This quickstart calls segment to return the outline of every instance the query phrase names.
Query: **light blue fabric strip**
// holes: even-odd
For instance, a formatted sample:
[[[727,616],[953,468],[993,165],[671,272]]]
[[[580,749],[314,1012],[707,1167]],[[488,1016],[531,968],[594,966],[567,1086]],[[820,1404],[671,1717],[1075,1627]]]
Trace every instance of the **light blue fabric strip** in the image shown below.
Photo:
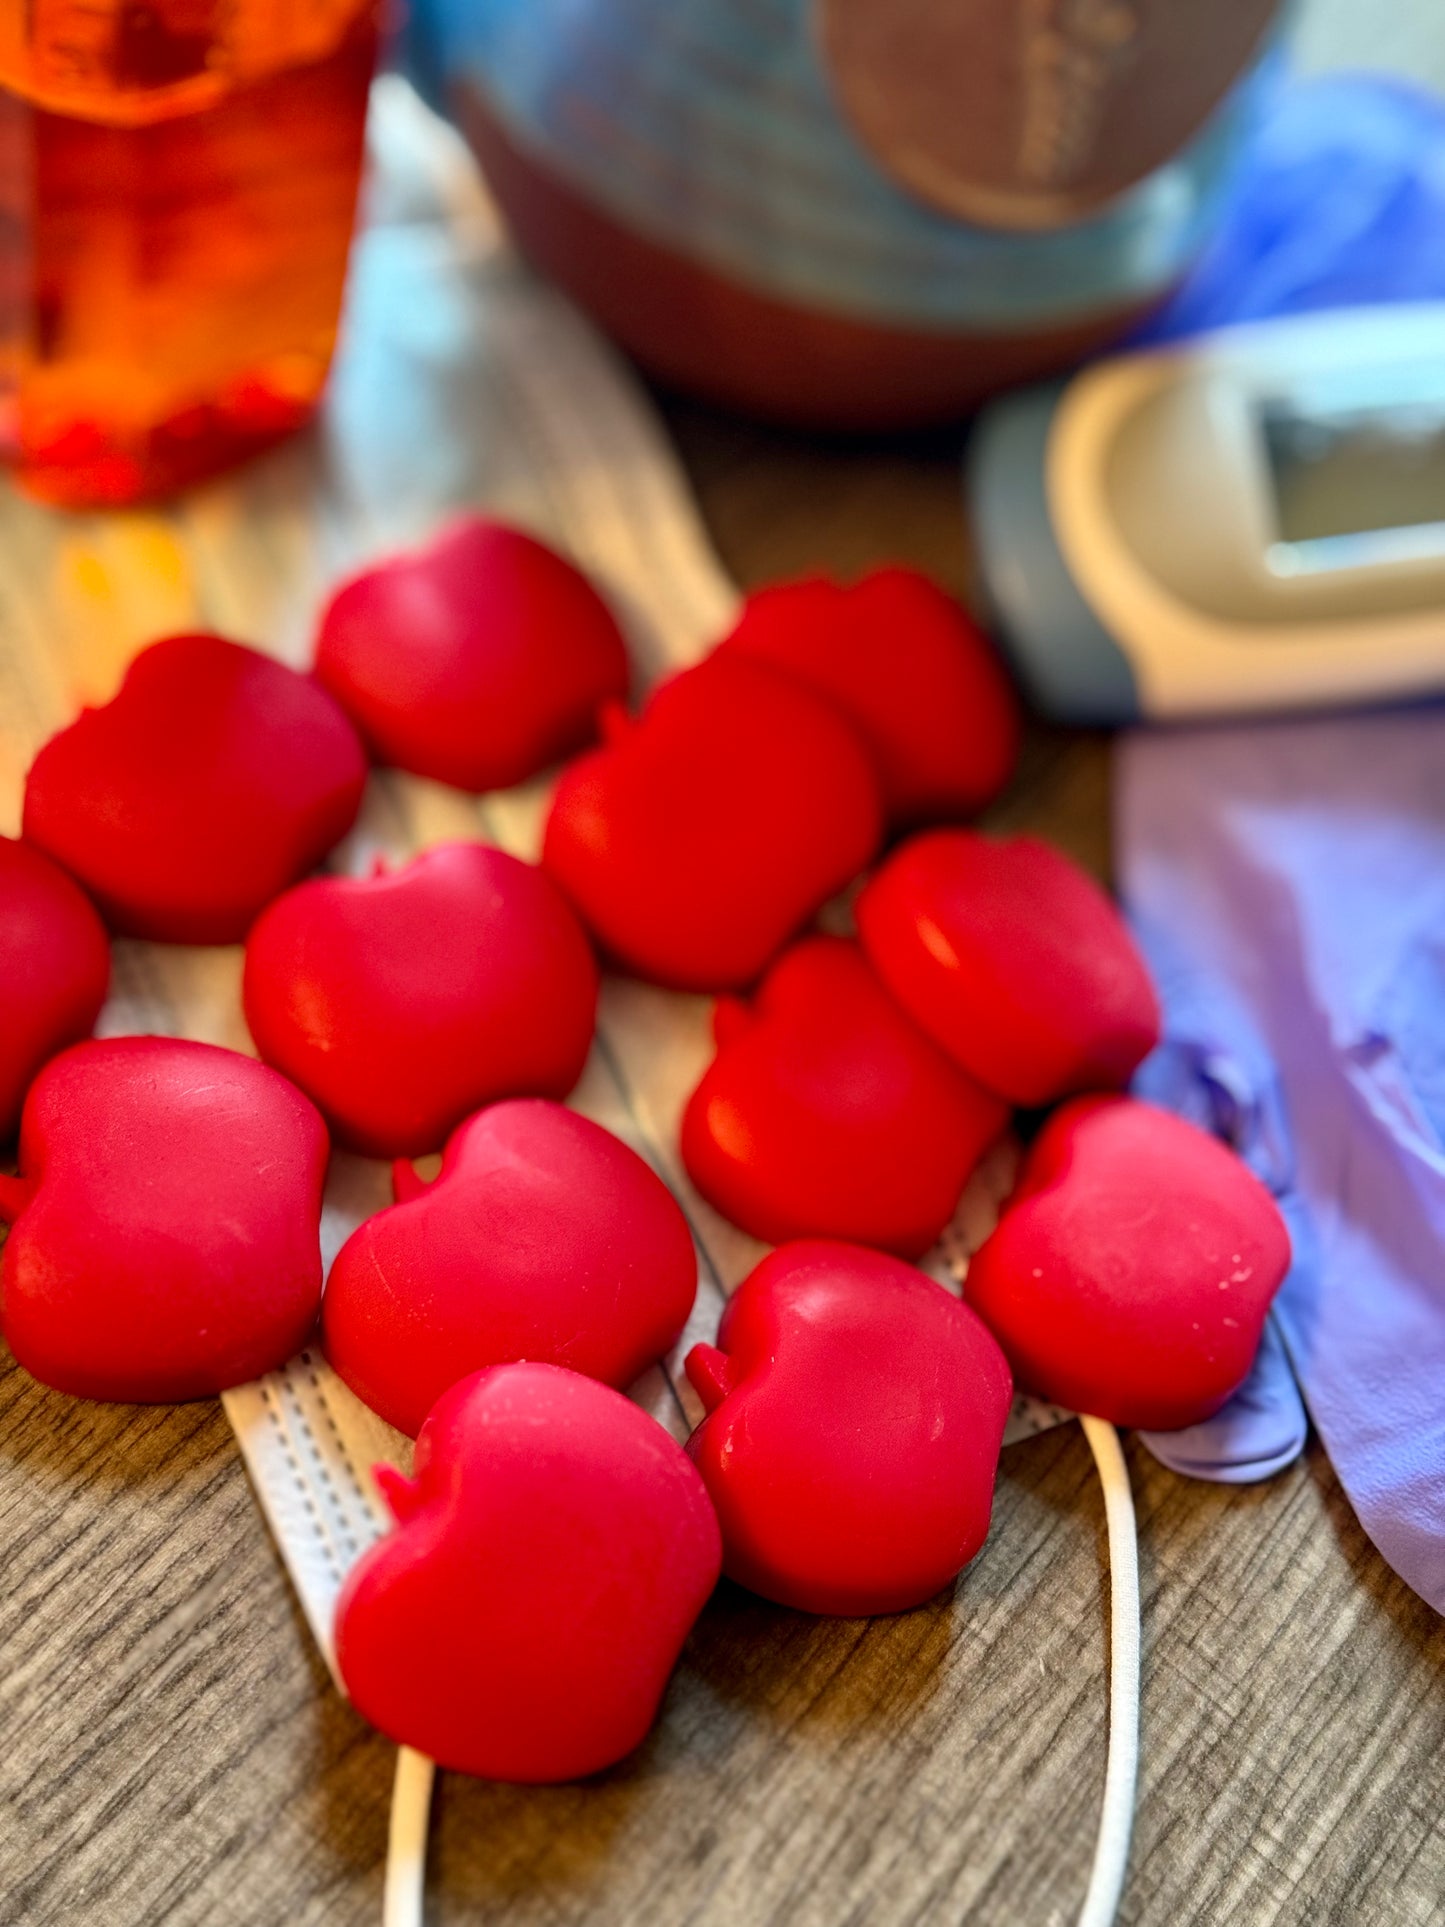
[[[812,36],[808,0],[425,0],[411,0],[414,62],[435,86],[476,88],[519,146],[649,238],[763,293],[859,319],[943,330],[1028,328],[1146,300],[1172,286],[1201,245],[1245,137],[1274,81],[1272,62],[1255,72],[1181,156],[1099,219],[1050,236],[992,234],[935,213],[894,186],[851,133],[832,99]]]

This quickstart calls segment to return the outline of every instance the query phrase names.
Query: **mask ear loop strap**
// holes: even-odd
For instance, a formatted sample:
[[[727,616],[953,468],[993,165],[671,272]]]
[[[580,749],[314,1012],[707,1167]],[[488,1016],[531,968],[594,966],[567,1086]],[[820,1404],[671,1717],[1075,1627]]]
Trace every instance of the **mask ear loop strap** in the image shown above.
[[[1136,1520],[1126,1464],[1116,1429],[1107,1422],[1086,1415],[1080,1419],[1096,1463],[1105,1503],[1109,1550],[1111,1607],[1109,1744],[1103,1805],[1092,1871],[1078,1927],[1112,1927],[1123,1890],[1131,1836],[1138,1766],[1141,1638]],[[426,1847],[435,1770],[429,1758],[404,1746],[398,1753],[391,1812],[382,1927],[422,1927]]]
[[[1135,1802],[1139,1749],[1141,1640],[1137,1529],[1127,1466],[1117,1431],[1110,1422],[1084,1415],[1080,1421],[1094,1457],[1105,1501],[1109,1556],[1111,1605],[1108,1757],[1102,1811],[1090,1880],[1078,1927],[1111,1927],[1121,1898],[1127,1868]]]
[[[428,1829],[435,1772],[432,1760],[404,1745],[398,1750],[390,1819],[383,1908],[383,1927],[423,1927],[423,1907]]]

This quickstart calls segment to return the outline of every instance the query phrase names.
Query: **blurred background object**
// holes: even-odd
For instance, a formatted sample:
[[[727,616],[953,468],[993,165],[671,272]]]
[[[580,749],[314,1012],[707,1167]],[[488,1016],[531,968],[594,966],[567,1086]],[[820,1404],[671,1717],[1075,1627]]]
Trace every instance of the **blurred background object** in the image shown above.
[[[62,503],[118,503],[169,492],[269,443],[306,419],[320,394],[332,352],[356,199],[367,95],[375,57],[377,0],[0,0],[0,447],[31,491]]]
[[[667,387],[754,415],[814,428],[881,430],[956,419],[995,391],[1076,362],[1141,325],[1182,320],[1176,292],[1218,245],[1253,180],[1260,136],[1274,137],[1283,69],[1358,60],[1431,73],[1430,37],[1413,15],[1373,28],[1337,0],[967,0],[669,0],[410,0],[401,59],[471,140],[523,249]],[[65,504],[122,503],[171,493],[278,439],[311,415],[331,356],[353,214],[378,0],[0,0],[0,450],[31,492]]]
[[[1292,63],[1305,73],[1342,68],[1375,70],[1408,77],[1434,92],[1445,92],[1445,23],[1432,0],[1400,0],[1388,8],[1361,7],[1356,0],[1300,0],[1291,37]]]
[[[469,135],[523,249],[663,382],[715,401],[807,426],[885,428],[954,417],[997,388],[1069,363],[1141,318],[1178,282],[1210,232],[1279,72],[1277,0],[890,0],[532,0],[413,0],[408,56],[423,85]]]

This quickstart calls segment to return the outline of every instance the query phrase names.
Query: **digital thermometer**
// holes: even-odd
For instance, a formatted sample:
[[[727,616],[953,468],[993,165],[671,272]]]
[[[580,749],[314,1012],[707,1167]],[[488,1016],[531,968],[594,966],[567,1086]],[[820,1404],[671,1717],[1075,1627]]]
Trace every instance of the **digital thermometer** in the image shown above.
[[[1114,722],[1383,701],[1445,690],[1445,302],[1333,311],[1256,323],[1100,362],[1061,384],[1005,398],[980,417],[970,449],[969,494],[983,592],[1018,673],[1040,709],[1067,721]]]

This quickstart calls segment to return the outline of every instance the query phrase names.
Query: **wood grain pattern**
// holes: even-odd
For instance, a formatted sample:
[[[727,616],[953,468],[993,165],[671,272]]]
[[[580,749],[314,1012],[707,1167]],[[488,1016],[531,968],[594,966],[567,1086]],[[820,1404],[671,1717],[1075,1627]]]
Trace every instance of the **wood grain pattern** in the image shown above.
[[[694,1634],[655,1737],[635,1760],[585,1787],[523,1791],[443,1778],[434,1828],[430,1918],[438,1922],[888,1923],[1067,1923],[1085,1879],[1103,1764],[1102,1510],[1084,1446],[1073,1426],[1009,1449],[988,1550],[952,1597],[891,1621],[809,1621],[724,1586]],[[337,1698],[310,1643],[214,1405],[155,1411],[85,1406],[39,1391],[11,1367],[0,1380],[0,1526],[8,1558],[0,1612],[4,1920],[27,1925],[376,1921],[392,1754]],[[1445,1626],[1389,1575],[1363,1539],[1320,1455],[1264,1488],[1234,1493],[1184,1482],[1130,1450],[1141,1521],[1146,1645],[1143,1797],[1125,1922],[1424,1924],[1440,1920],[1444,1851],[1437,1768],[1445,1743]]]
[[[724,1588],[699,1625],[654,1739],[633,1762],[588,1787],[524,1792],[443,1779],[433,1840],[432,1917],[439,1922],[851,1925],[1068,1923],[1082,1895],[1103,1773],[1102,1511],[1082,1440],[1070,1428],[1009,1450],[988,1551],[952,1597],[903,1618],[869,1623],[808,1621]],[[10,1367],[0,1381],[0,1653],[0,1919],[35,1927],[142,1927],[142,1923],[375,1922],[393,1753],[339,1701],[312,1647],[216,1406],[153,1411],[84,1406],[42,1392]],[[1126,1922],[1411,1924],[1445,1919],[1445,1847],[1435,1797],[1445,1731],[1445,1628],[1388,1573],[1364,1541],[1320,1456],[1257,1491],[1225,1492],[1177,1480],[1135,1449],[1146,1608],[1143,1794]],[[681,415],[677,424],[730,562],[746,580],[807,560],[851,567],[899,546],[888,511],[900,469],[882,456],[871,496],[862,469],[811,537],[807,526],[845,452],[791,449]],[[1036,735],[997,821],[1042,829],[1100,868],[1107,841],[1107,759],[1100,739]],[[729,523],[783,466],[795,514],[785,544],[775,504],[757,538]],[[937,544],[911,516],[914,557],[961,580],[957,524],[939,515]]]
[[[442,1777],[433,1831],[429,1921],[539,1927],[1067,1927],[1083,1893],[1104,1768],[1103,1511],[1083,1441],[1073,1426],[1009,1448],[987,1550],[952,1596],[890,1621],[814,1622],[723,1587],[692,1638],[655,1736],[634,1760],[582,1788],[518,1791]],[[313,1647],[216,1404],[146,1410],[80,1404],[40,1390],[4,1358],[0,1374],[0,1927],[345,1927],[378,1921],[393,1752],[339,1700]],[[1364,1539],[1320,1451],[1263,1487],[1230,1491],[1182,1481],[1130,1446],[1142,1537],[1145,1652],[1141,1803],[1123,1921],[1135,1927],[1404,1927],[1445,1921],[1445,1836],[1439,1791],[1445,1746],[1445,1624],[1395,1580]],[[853,570],[882,555],[911,557],[958,587],[968,579],[954,449],[945,443],[823,448],[674,408],[671,418],[725,560],[744,583],[811,565]],[[1102,875],[1108,868],[1108,762],[1102,738],[1035,732],[996,823],[1050,834]]]

